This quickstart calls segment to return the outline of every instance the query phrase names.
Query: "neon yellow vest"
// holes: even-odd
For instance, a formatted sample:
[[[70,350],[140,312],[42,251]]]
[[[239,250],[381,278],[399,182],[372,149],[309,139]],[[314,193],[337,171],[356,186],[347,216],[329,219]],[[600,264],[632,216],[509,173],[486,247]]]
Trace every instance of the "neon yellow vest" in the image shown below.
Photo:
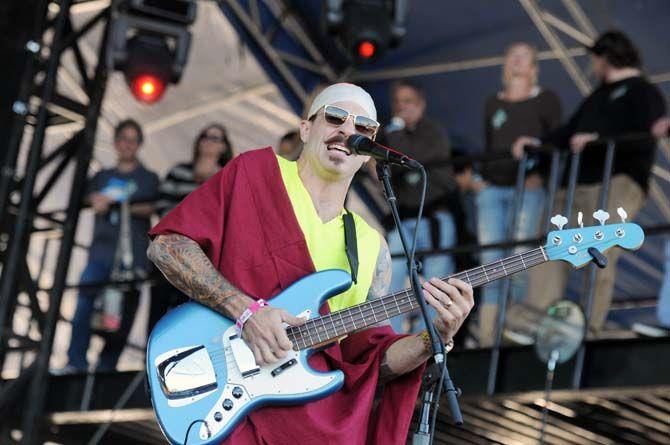
[[[283,181],[289,196],[293,209],[306,240],[309,252],[316,270],[320,271],[328,269],[340,269],[351,272],[345,252],[344,225],[341,215],[325,223],[319,218],[310,196],[298,174],[297,163],[286,160],[278,156],[278,161]],[[380,247],[380,234],[370,226],[358,215],[352,212],[355,222],[359,261],[358,282],[346,291],[328,300],[329,306],[332,312],[362,303],[366,300],[372,280]]]

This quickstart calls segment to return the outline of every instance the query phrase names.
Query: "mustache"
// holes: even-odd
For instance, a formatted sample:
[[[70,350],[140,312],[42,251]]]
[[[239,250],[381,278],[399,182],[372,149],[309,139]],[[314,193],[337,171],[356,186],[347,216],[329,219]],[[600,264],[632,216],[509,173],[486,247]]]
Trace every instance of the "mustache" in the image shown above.
[[[347,138],[343,135],[338,135],[340,134],[332,136],[324,141],[325,144],[339,143],[346,144],[346,140]]]

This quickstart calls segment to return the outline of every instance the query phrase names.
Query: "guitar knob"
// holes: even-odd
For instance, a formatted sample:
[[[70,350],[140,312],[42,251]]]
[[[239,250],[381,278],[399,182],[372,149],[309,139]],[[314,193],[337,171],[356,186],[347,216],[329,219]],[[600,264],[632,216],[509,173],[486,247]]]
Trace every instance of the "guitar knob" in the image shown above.
[[[223,417],[222,413],[217,411],[214,415],[214,419],[216,422],[220,422],[223,418]]]
[[[237,386],[233,388],[232,393],[233,397],[237,399],[238,399],[243,396],[243,391],[241,387]]]
[[[229,399],[225,399],[222,404],[223,409],[227,411],[230,411],[233,407],[233,401]]]

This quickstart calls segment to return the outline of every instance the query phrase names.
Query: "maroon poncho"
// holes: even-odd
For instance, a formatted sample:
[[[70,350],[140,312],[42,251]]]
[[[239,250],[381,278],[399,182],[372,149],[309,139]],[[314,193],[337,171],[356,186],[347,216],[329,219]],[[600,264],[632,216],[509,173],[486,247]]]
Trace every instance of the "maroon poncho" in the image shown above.
[[[315,271],[307,246],[284,185],[275,155],[270,148],[243,153],[221,171],[192,193],[150,231],[150,236],[172,233],[181,234],[197,242],[217,269],[230,282],[251,297],[269,299],[298,279]],[[224,443],[237,445],[306,443],[354,445],[359,444],[404,444],[420,384],[423,366],[386,384],[378,407],[374,403],[380,364],[386,349],[399,338],[390,327],[376,327],[352,334],[340,343],[310,357],[309,364],[317,370],[341,369],[345,375],[345,382],[341,389],[328,397],[299,406],[264,407],[249,414]]]

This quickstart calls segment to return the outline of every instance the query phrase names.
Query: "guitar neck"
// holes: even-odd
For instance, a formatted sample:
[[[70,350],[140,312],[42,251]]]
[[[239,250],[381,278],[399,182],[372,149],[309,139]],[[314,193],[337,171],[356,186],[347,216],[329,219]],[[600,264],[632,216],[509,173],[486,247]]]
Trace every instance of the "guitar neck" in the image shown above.
[[[294,349],[303,349],[331,342],[353,331],[368,327],[419,307],[411,289],[406,289],[374,300],[323,316],[308,320],[305,324],[287,329],[288,336],[294,344]],[[523,271],[547,261],[546,251],[541,247],[458,273],[442,279],[444,281],[454,278],[467,282],[474,288],[511,275]]]

